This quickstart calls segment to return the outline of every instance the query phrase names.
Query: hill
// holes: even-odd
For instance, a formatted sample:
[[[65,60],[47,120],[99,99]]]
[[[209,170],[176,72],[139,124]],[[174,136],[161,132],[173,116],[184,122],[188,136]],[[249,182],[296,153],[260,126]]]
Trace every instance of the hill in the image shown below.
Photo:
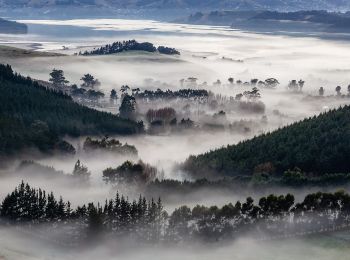
[[[331,26],[335,28],[350,28],[350,17],[349,13],[345,14],[332,12],[322,11],[309,11],[287,12],[276,12],[266,11],[257,15],[252,19],[265,20],[290,21],[303,22],[309,22],[313,23],[326,24]]]
[[[23,77],[13,72],[12,68],[8,65],[0,65],[0,156],[10,155],[20,150],[34,147],[44,152],[50,151],[56,148],[64,148],[68,145],[61,141],[60,137],[67,135],[74,136],[96,134],[133,134],[142,131],[143,127],[135,122],[123,119],[115,115],[109,113],[101,112],[85,107],[74,102],[72,98],[60,92],[47,89],[31,79]]]
[[[170,55],[180,55],[180,52],[173,48],[171,48],[163,46],[155,47],[152,43],[148,42],[138,42],[135,40],[127,40],[129,41],[115,42],[111,44],[108,44],[99,48],[96,48],[90,51],[86,51],[82,53],[80,51],[79,55],[89,56],[92,55],[104,55],[115,54],[128,51],[142,51],[154,53],[157,52],[161,54]]]
[[[280,177],[286,170],[298,167],[304,171],[318,176],[328,173],[346,173],[350,171],[350,163],[349,159],[350,149],[350,106],[346,106],[335,110],[334,110],[312,117],[277,130],[234,145],[230,145],[226,147],[197,156],[192,156],[184,163],[183,168],[193,176],[199,178],[209,176],[213,177],[228,176],[251,176],[257,172],[273,173]]]
[[[0,0],[0,6],[5,7],[13,6],[20,7],[43,7],[66,6],[86,6],[109,7],[125,9],[149,9],[154,8],[158,9],[185,8],[190,8],[195,10],[212,9],[250,10],[321,10],[348,10],[350,6],[349,1],[345,0],[307,0],[309,1],[291,0],[287,1],[283,0],[102,0],[53,0],[49,1],[45,0]]]
[[[28,26],[24,24],[11,21],[8,21],[4,19],[0,18],[0,33],[3,34],[26,34],[28,29],[27,27]]]
[[[346,13],[332,12],[321,10],[300,11],[292,12],[266,11],[253,10],[251,11],[240,11],[232,10],[230,11],[221,11],[201,12],[197,12],[185,18],[179,19],[175,21],[193,24],[227,25],[231,25],[234,27],[247,26],[249,25],[259,27],[259,24],[264,24],[264,26],[273,26],[279,28],[284,28],[285,21],[288,21],[292,26],[291,22],[295,22],[294,25],[301,24],[301,23],[305,25],[316,24],[322,25],[326,28],[333,29],[337,28],[342,29],[348,29],[350,24],[350,12]]]
[[[63,54],[56,53],[50,52],[46,52],[36,51],[18,48],[4,45],[0,45],[0,58],[26,58],[45,57],[51,57],[66,56]]]

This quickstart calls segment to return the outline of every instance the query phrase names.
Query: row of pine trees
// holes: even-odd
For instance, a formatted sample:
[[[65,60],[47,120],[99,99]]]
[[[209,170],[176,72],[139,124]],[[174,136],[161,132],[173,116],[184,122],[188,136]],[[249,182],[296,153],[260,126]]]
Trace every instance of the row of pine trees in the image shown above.
[[[295,203],[294,195],[288,194],[284,196],[270,195],[262,198],[256,203],[249,197],[243,202],[237,201],[234,205],[230,203],[222,207],[214,206],[209,207],[197,205],[192,209],[186,206],[179,207],[169,214],[164,210],[161,199],[155,200],[148,200],[141,195],[138,200],[131,201],[118,193],[114,199],[106,200],[104,204],[97,204],[91,203],[72,209],[70,202],[66,202],[61,198],[57,199],[52,193],[48,193],[41,189],[36,189],[22,182],[14,191],[6,196],[2,202],[0,214],[2,224],[36,226],[43,224],[50,226],[54,229],[64,226],[71,230],[70,234],[76,234],[70,238],[75,239],[96,237],[100,234],[107,234],[121,238],[131,237],[144,242],[169,241],[183,241],[199,239],[211,242],[234,238],[248,233],[253,234],[257,237],[269,235],[286,235],[297,231],[302,232],[321,230],[332,227],[348,227],[350,223],[350,195],[342,191],[331,193],[324,193],[320,192],[307,195],[301,203]]]

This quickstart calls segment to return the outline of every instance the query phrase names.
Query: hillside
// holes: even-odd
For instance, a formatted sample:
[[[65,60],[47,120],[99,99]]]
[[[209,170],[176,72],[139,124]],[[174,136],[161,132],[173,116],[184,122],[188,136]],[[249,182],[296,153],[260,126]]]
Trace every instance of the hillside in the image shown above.
[[[311,0],[307,1],[293,0],[286,1],[282,0],[102,0],[53,0],[49,1],[45,0],[0,0],[0,6],[5,7],[13,6],[20,7],[42,7],[65,6],[99,6],[119,8],[139,9],[160,8],[190,8],[199,10],[204,9],[220,9],[243,10],[314,10],[318,10],[322,9],[327,10],[348,10],[350,6],[349,0]]]
[[[302,24],[305,28],[311,25],[322,25],[323,30],[334,29],[350,29],[350,13],[346,13],[332,12],[320,10],[312,10],[310,11],[284,12],[272,11],[221,11],[201,12],[197,12],[185,18],[179,19],[175,21],[186,23],[195,24],[224,25],[236,27],[244,27],[251,26],[254,28],[259,29],[262,25],[269,30],[275,29],[284,30],[289,28],[285,26],[291,26],[292,31]],[[284,22],[288,21],[288,23]]]
[[[26,58],[45,57],[53,57],[64,56],[64,54],[55,53],[51,52],[46,52],[36,51],[14,47],[4,45],[0,45],[0,58],[8,59],[9,58]]]
[[[350,14],[335,13],[324,11],[310,11],[288,12],[283,13],[279,12],[275,12],[267,11],[257,15],[252,19],[265,20],[290,21],[305,22],[324,24],[330,25],[337,28],[350,28]]]
[[[28,29],[27,26],[27,25],[11,21],[3,20],[5,19],[0,18],[0,34],[26,34]]]
[[[280,177],[284,171],[297,167],[301,168],[304,172],[311,172],[317,175],[321,175],[325,173],[345,173],[350,171],[350,162],[349,158],[350,152],[350,106],[345,107],[330,111],[277,130],[234,145],[230,145],[226,147],[197,156],[191,156],[183,165],[184,169],[196,178],[201,178],[205,176],[235,176],[246,175],[251,176],[255,172],[261,172],[274,173]]]
[[[76,103],[68,96],[62,93],[49,90],[28,78],[26,78],[14,73],[9,65],[0,65],[0,155],[7,155],[23,149],[35,147],[42,151],[49,151],[57,148],[61,148],[62,144],[59,138],[66,135],[75,136],[90,134],[133,134],[142,131],[142,127],[136,123],[105,112],[100,112],[80,105]]]

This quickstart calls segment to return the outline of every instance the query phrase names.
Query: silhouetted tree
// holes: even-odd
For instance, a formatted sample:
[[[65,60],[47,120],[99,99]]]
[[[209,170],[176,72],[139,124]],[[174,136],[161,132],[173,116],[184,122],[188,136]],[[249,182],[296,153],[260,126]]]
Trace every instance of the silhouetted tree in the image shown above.
[[[122,118],[133,119],[135,118],[136,114],[136,101],[134,97],[126,94],[123,98],[121,105],[119,109],[119,113]]]
[[[64,77],[64,73],[63,70],[61,70],[53,69],[51,73],[50,72],[50,77],[49,81],[52,82],[53,85],[58,88],[63,88],[69,81]]]
[[[320,87],[319,92],[319,96],[324,96],[325,91],[323,87]]]
[[[335,90],[338,96],[342,95],[341,94],[341,86],[337,86]]]
[[[94,89],[96,87],[100,86],[101,84],[98,79],[96,79],[90,74],[84,74],[84,75],[81,79],[83,82],[81,86],[81,87],[90,89]]]
[[[91,174],[86,166],[85,166],[78,160],[75,165],[72,173],[74,177],[76,177],[79,181],[88,182]]]

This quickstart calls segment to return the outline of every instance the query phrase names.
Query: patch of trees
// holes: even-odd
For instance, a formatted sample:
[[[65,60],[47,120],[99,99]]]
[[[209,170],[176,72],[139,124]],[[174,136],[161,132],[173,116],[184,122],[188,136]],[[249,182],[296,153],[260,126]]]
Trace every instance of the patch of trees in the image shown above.
[[[98,79],[95,79],[92,75],[88,73],[89,74],[84,74],[84,75],[81,79],[83,82],[81,86],[81,87],[89,89],[93,89],[100,86],[101,84]]]
[[[185,205],[176,209],[170,214],[164,210],[161,199],[147,201],[145,197],[140,196],[138,200],[131,201],[117,193],[114,199],[106,200],[104,204],[97,204],[91,203],[72,209],[71,204],[61,198],[57,199],[53,193],[48,193],[41,189],[35,189],[22,182],[16,189],[5,197],[1,204],[0,214],[2,222],[23,227],[34,228],[37,224],[44,223],[51,233],[56,229],[66,230],[59,236],[66,235],[68,241],[77,240],[81,242],[83,238],[98,239],[96,235],[106,234],[110,238],[132,238],[142,242],[163,243],[185,242],[197,240],[212,242],[235,239],[248,234],[258,239],[280,236],[285,237],[297,234],[322,231],[348,227],[350,223],[350,195],[341,190],[334,193],[325,193],[319,192],[306,195],[302,201],[296,203],[293,195],[272,195],[261,197],[256,203],[250,196],[244,201],[238,201],[219,207],[214,205],[209,207],[200,205],[191,208]]]
[[[305,84],[305,81],[304,81],[300,79],[299,81],[295,80],[290,81],[288,85],[288,89],[295,92],[302,92],[303,88]]]
[[[100,81],[90,74],[84,74],[81,80],[83,82],[79,88],[76,84],[70,85],[68,86],[69,82],[64,75],[64,70],[53,69],[51,73],[50,72],[50,77],[49,81],[52,85],[48,86],[58,91],[61,91],[69,94],[74,97],[78,97],[91,100],[97,100],[104,97],[104,93],[96,89],[101,85]]]
[[[134,94],[135,98],[140,99],[152,100],[161,99],[165,100],[168,99],[206,99],[209,97],[209,93],[207,90],[201,89],[182,89],[175,91],[169,90],[169,89],[164,91],[160,89],[155,90],[157,91],[146,90],[142,92],[139,92]]]
[[[66,176],[64,172],[56,170],[54,167],[46,166],[40,164],[34,161],[30,160],[23,160],[18,166],[15,171],[18,176],[19,173],[19,175],[27,177],[37,177],[41,178],[50,179],[61,178]]]
[[[151,123],[155,121],[161,121],[166,123],[170,123],[172,120],[176,119],[176,112],[173,108],[167,107],[159,109],[151,109],[147,111],[146,116],[147,119],[149,123]]]
[[[7,175],[12,176],[19,176],[25,178],[37,178],[41,180],[44,179],[53,180],[58,182],[59,181],[63,183],[75,186],[79,186],[84,185],[89,183],[91,173],[87,167],[78,159],[74,165],[73,169],[70,173],[66,173],[62,171],[56,170],[54,167],[40,164],[40,163],[30,160],[25,160],[21,161],[14,171],[8,171]]]
[[[135,40],[127,40],[129,41],[115,42],[104,46],[90,51],[80,52],[79,55],[87,56],[94,55],[106,55],[119,53],[129,51],[139,51],[152,52],[152,53],[157,51],[162,54],[171,55],[178,55],[181,53],[180,52],[173,48],[166,47],[164,46],[159,46],[157,49],[152,43],[146,42],[138,42]]]
[[[50,72],[49,76],[50,74],[49,82],[51,82],[55,88],[62,89],[70,82],[65,78],[63,70],[54,69]]]
[[[85,107],[74,102],[71,97],[59,91],[47,89],[31,79],[22,76],[13,72],[11,66],[7,65],[0,65],[0,154],[9,155],[17,151],[27,148],[34,147],[44,152],[52,150],[61,150],[73,152],[73,147],[59,138],[64,135],[77,136],[85,134],[130,134],[137,133],[143,130],[141,125],[135,122],[121,118],[112,114],[98,111]]]
[[[167,216],[160,199],[158,201],[148,200],[144,197],[140,196],[138,200],[131,201],[117,193],[114,199],[106,200],[105,205],[91,203],[72,209],[70,201],[64,201],[61,197],[57,199],[52,192],[49,193],[41,189],[35,189],[22,182],[14,191],[6,196],[1,204],[1,209],[0,213],[1,219],[11,224],[20,224],[23,228],[26,223],[31,227],[41,223],[51,224],[51,230],[58,229],[66,230],[67,234],[61,232],[60,237],[66,235],[65,239],[69,241],[80,239],[84,239],[88,233],[90,239],[96,238],[95,236],[101,232],[107,232],[123,238],[130,236],[134,238],[141,239],[145,242],[150,241],[159,241]]]
[[[180,55],[180,52],[174,48],[167,47],[163,46],[159,46],[157,49],[159,53],[169,55]]]
[[[256,167],[263,164],[270,163],[272,164],[276,174],[282,174],[289,169],[296,167],[303,169],[303,171],[312,173],[322,176],[322,174],[345,173],[349,172],[350,166],[348,158],[348,154],[350,154],[350,121],[348,120],[350,115],[350,106],[345,106],[337,109],[329,111],[282,128],[270,133],[266,133],[249,140],[241,142],[236,145],[229,145],[226,147],[197,156],[190,156],[182,167],[194,177],[201,178],[205,176],[226,176],[245,175],[252,176]]]
[[[103,178],[106,183],[117,184],[119,183],[128,184],[144,185],[154,180],[157,176],[158,172],[157,168],[145,163],[141,161],[134,163],[130,161],[126,161],[121,165],[116,168],[108,168],[103,171]]]
[[[87,137],[84,143],[83,148],[86,152],[94,152],[98,151],[109,152],[121,155],[128,155],[137,156],[138,152],[135,146],[126,144],[123,145],[120,141],[115,139],[111,139],[107,136],[101,139],[94,139],[90,137]]]
[[[277,79],[273,78],[269,78],[263,81],[255,78],[250,80],[250,81],[243,82],[243,81],[239,79],[235,81],[236,80],[232,77],[231,76],[228,80],[230,86],[238,85],[239,86],[244,85],[242,86],[252,87],[254,92],[254,89],[256,89],[256,87],[265,88],[275,89],[280,83]],[[213,84],[217,86],[221,85],[221,83],[219,84]]]
[[[285,171],[282,175],[278,176],[274,174],[269,174],[269,169],[265,165],[264,168],[260,167],[253,176],[243,176],[226,177],[213,180],[205,179],[199,179],[192,181],[182,181],[167,179],[158,180],[158,178],[146,185],[144,192],[147,196],[156,197],[160,196],[166,201],[170,200],[174,197],[183,196],[192,196],[201,192],[207,192],[208,190],[212,192],[227,194],[245,194],[250,192],[259,193],[265,193],[272,189],[277,188],[286,187],[295,189],[304,188],[317,188],[321,187],[336,188],[341,187],[350,183],[350,173],[342,173],[324,174],[321,176],[317,176],[304,172],[298,168]]]

